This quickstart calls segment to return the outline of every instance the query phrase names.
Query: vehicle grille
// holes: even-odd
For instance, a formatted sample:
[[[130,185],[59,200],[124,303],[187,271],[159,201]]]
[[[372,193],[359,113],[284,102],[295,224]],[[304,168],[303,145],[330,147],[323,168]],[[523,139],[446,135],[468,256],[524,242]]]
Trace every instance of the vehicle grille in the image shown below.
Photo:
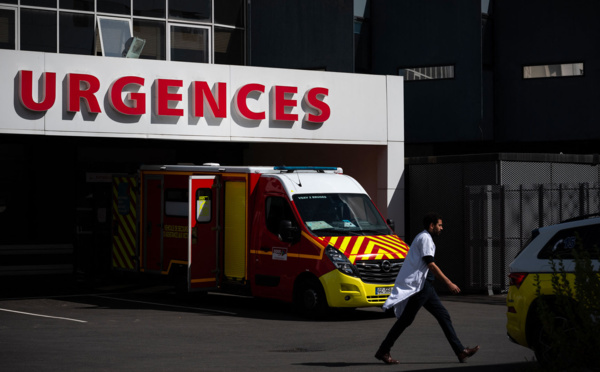
[[[402,267],[404,260],[402,259],[398,259],[394,260],[374,260],[362,261],[358,260],[354,262],[360,274],[361,278],[365,283],[384,284],[393,284],[401,267]]]

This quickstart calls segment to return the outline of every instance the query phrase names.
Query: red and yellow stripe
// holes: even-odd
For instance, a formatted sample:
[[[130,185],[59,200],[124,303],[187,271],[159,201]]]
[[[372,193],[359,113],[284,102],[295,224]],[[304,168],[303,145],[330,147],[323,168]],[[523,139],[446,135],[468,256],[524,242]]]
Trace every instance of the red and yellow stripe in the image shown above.
[[[359,236],[337,237],[322,237],[316,238],[324,245],[331,245],[346,255],[353,264],[357,260],[403,259],[404,259],[409,249],[408,245],[396,235],[380,235],[378,236]]]
[[[137,217],[137,197],[136,192],[137,182],[135,178],[130,176],[117,176],[113,178],[113,191],[112,200],[113,204],[112,211],[113,223],[115,224],[112,239],[112,266],[117,269],[134,270],[136,267],[134,259],[136,255]]]

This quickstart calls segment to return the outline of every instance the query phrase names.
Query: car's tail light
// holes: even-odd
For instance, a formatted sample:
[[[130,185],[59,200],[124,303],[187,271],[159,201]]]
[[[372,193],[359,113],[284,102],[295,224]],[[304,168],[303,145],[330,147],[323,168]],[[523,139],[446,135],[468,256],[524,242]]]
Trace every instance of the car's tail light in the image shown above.
[[[520,288],[521,285],[527,276],[529,274],[525,273],[510,273],[509,276],[509,284],[512,285],[517,286],[515,287]]]

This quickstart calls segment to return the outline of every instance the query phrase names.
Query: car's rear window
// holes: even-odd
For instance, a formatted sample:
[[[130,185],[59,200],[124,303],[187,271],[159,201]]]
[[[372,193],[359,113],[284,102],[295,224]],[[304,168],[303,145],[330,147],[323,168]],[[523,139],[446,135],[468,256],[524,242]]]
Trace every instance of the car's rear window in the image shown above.
[[[582,248],[590,254],[591,258],[599,259],[600,235],[600,225],[596,224],[565,229],[560,231],[553,236],[538,254],[538,258],[543,259],[571,259],[575,257],[573,253],[576,247]]]

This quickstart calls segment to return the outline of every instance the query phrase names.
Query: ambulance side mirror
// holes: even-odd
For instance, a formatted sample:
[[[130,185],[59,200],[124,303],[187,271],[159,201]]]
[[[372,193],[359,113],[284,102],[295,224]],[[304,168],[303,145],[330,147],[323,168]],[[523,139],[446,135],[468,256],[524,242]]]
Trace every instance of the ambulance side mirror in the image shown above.
[[[279,225],[279,236],[282,241],[292,243],[297,243],[300,239],[300,230],[296,227],[293,226],[292,221],[288,220],[282,220]]]
[[[393,232],[395,232],[395,224],[394,220],[390,219],[387,219],[387,223],[389,227],[390,227]]]

